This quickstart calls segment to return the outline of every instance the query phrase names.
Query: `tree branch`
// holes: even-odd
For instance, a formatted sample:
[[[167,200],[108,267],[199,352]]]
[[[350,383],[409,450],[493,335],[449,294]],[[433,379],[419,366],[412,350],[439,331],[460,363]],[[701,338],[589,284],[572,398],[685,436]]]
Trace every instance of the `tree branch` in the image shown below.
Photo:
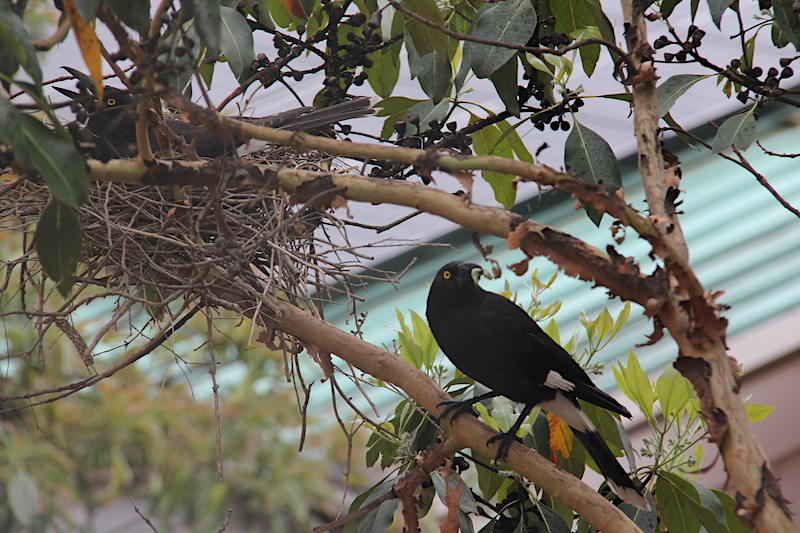
[[[658,132],[657,92],[656,83],[657,77],[652,60],[653,51],[648,43],[646,21],[644,14],[645,3],[637,0],[622,0],[625,23],[625,36],[630,54],[628,83],[633,85],[634,128],[638,146],[638,164],[650,213],[664,236],[683,257],[688,260],[688,250],[677,215],[667,208],[667,186],[664,162]]]
[[[736,491],[740,514],[758,532],[793,531],[794,527],[778,483],[748,420],[743,403],[738,394],[738,376],[735,363],[727,356],[725,339],[728,321],[720,317],[720,310],[710,295],[698,295],[694,289],[688,290],[681,279],[657,315],[681,349],[675,367],[692,382],[700,401],[702,413],[712,439],[718,445],[731,482]],[[668,187],[661,148],[657,134],[658,123],[656,82],[657,78],[652,61],[652,51],[647,39],[645,11],[648,4],[641,0],[622,0],[625,23],[625,34],[631,56],[630,66],[632,75],[635,131],[639,148],[639,166],[651,215],[658,221],[667,222],[660,226],[672,249],[682,251],[684,258],[688,260],[688,249],[675,211],[668,208],[666,197]]]
[[[409,364],[403,359],[344,332],[324,321],[308,314],[286,302],[267,296],[277,313],[272,319],[276,328],[309,342],[321,349],[335,354],[361,370],[377,378],[394,384],[402,389],[423,407],[435,416],[441,412],[440,402],[452,400],[432,379]],[[599,530],[626,533],[641,532],[625,514],[592,489],[536,452],[516,442],[511,447],[505,464],[532,481],[557,500],[575,510]],[[496,451],[494,443],[491,447],[486,446],[487,439],[497,434],[490,427],[473,417],[463,416],[450,425],[451,438],[485,456],[493,457]]]

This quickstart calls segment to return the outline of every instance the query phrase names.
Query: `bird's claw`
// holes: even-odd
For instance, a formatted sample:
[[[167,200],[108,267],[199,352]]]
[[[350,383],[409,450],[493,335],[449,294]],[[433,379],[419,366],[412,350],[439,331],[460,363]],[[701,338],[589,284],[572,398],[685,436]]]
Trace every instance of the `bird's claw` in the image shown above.
[[[468,401],[444,401],[437,404],[437,408],[443,405],[447,406],[442,411],[437,418],[437,424],[441,424],[441,422],[449,416],[451,422],[464,413],[468,413],[477,417],[477,413],[472,408],[473,403]]]
[[[518,442],[522,443],[522,439],[515,434],[509,432],[505,432],[494,436],[486,441],[487,446],[499,440],[499,443],[495,457],[495,461],[503,461],[506,459],[511,446],[514,442]]]

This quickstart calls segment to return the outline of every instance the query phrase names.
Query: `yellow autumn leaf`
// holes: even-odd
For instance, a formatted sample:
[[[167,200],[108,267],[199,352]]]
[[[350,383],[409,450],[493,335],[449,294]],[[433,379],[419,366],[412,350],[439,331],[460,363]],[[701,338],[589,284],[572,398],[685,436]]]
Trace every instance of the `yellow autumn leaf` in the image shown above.
[[[562,420],[558,417],[550,413],[546,414],[550,431],[550,437],[549,441],[551,453],[550,461],[557,463],[556,451],[559,451],[564,458],[569,458],[571,454],[573,441],[572,436],[572,432],[569,426]]]
[[[63,0],[63,4],[66,12],[69,18],[82,54],[97,89],[97,96],[98,100],[102,100],[103,96],[103,80],[102,65],[101,44],[92,26],[83,19],[72,0]]]

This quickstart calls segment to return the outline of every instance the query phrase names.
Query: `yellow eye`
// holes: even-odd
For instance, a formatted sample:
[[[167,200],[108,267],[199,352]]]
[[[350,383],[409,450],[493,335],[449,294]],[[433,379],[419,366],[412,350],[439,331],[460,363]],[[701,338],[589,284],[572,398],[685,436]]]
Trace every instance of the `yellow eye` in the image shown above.
[[[451,278],[451,273],[450,271],[447,271],[443,272],[443,278],[446,279],[446,280]]]
[[[108,98],[106,102],[108,106],[113,106],[116,104],[116,100],[113,98]]]

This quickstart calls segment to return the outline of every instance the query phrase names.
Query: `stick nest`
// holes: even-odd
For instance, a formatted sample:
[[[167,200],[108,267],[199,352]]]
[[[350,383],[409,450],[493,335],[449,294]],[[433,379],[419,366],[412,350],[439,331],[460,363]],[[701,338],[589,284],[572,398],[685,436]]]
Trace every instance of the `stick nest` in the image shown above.
[[[68,298],[51,298],[53,282],[45,282],[33,243],[34,226],[50,198],[49,190],[39,182],[23,177],[0,196],[0,229],[25,232],[24,248],[17,259],[3,259],[0,268],[5,270],[4,289],[17,284],[11,273],[21,263],[20,294],[39,295],[33,306],[39,313],[22,312],[28,319],[45,316],[44,324],[54,323],[101,296],[113,296],[117,311],[136,302],[145,306],[153,317],[166,312],[174,321],[176,302],[192,301],[203,307],[222,306],[255,317],[262,311],[259,297],[268,292],[318,312],[317,302],[330,299],[336,291],[352,298],[351,288],[363,279],[350,274],[364,256],[347,241],[343,223],[330,212],[291,205],[281,192],[251,189],[168,188],[117,183],[91,183],[88,201],[78,210],[83,232],[83,257],[77,269],[77,281]],[[319,155],[312,160],[292,161],[298,168],[327,169],[331,161]],[[8,312],[10,301],[5,297],[0,310]],[[383,272],[377,279],[390,280]],[[56,312],[42,312],[57,306]]]

